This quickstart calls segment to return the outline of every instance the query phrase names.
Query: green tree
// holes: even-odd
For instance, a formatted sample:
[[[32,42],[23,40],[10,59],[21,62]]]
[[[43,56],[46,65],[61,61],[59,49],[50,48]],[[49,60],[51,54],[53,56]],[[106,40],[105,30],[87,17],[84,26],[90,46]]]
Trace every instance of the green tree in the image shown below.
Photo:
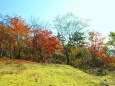
[[[72,13],[68,13],[62,16],[57,16],[54,21],[54,26],[57,31],[58,35],[57,36],[62,42],[63,47],[64,49],[64,53],[67,60],[67,64],[71,63],[70,62],[69,56],[70,54],[70,49],[73,45],[74,47],[76,42],[79,46],[81,44],[81,40],[85,37],[83,37],[83,31],[82,33],[83,28],[87,27],[88,26],[87,24],[87,20],[82,20],[82,19],[77,17],[73,14]],[[81,37],[78,37],[79,36]]]
[[[110,55],[111,55],[115,56],[115,32],[110,32],[109,37],[109,42],[108,40],[107,44],[110,48],[109,51]]]
[[[71,41],[71,45],[78,46],[76,47],[80,47],[84,46],[85,42],[84,41],[86,37],[85,38],[84,32],[76,32],[78,31],[74,32],[74,33],[71,38],[70,41]]]

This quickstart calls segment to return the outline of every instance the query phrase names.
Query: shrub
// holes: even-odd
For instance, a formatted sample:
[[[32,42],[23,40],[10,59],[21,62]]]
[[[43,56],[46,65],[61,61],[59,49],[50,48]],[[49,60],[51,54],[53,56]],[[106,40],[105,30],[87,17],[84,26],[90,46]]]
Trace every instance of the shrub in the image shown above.
[[[103,76],[108,75],[108,70],[104,68],[102,68],[97,71],[97,75],[99,75]]]
[[[74,47],[72,48],[71,49],[70,59],[71,65],[72,65],[76,67],[80,67],[84,68],[88,67],[89,64],[87,63],[89,63],[91,59],[90,56],[91,58],[89,51],[86,47]]]
[[[107,65],[105,66],[111,71],[115,70],[115,63],[113,62],[112,62]]]
[[[105,58],[103,54],[102,56],[97,59],[99,61],[101,65],[102,66],[108,68],[110,70],[115,70],[115,57],[113,57],[107,56],[109,57],[105,56]]]
[[[55,52],[51,55],[51,59],[50,59],[52,63],[64,63],[65,62],[65,58],[63,53],[59,52]]]

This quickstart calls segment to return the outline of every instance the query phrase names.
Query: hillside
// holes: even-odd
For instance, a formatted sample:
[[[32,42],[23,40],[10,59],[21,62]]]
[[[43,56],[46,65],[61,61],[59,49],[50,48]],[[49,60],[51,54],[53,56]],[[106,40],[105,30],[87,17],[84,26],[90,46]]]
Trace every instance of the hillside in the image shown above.
[[[31,62],[26,61],[10,60],[0,60],[0,86],[107,86],[104,84],[108,84],[108,86],[115,86],[115,74],[104,76],[94,76],[87,74],[76,68],[74,68],[70,66],[66,65],[52,64],[43,64]]]

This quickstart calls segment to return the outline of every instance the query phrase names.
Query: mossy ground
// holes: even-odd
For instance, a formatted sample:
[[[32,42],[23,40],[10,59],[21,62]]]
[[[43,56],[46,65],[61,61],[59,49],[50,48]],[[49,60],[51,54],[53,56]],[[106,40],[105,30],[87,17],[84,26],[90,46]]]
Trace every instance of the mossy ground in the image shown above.
[[[26,61],[7,60],[6,60],[0,60],[0,86],[104,86],[106,85],[111,86],[115,86],[115,75],[114,73],[109,75],[103,76],[96,76],[90,75],[78,69],[67,65],[51,64],[46,64],[34,63]]]

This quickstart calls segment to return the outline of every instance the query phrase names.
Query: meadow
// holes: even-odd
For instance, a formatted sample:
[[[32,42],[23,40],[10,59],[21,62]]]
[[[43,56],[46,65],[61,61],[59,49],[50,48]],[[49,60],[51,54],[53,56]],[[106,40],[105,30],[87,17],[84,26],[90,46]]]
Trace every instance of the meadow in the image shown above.
[[[68,65],[56,64],[52,64],[40,63],[27,61],[21,60],[0,59],[0,86],[115,86],[115,74],[113,72],[108,75],[104,76],[97,76],[88,74],[78,69]]]

